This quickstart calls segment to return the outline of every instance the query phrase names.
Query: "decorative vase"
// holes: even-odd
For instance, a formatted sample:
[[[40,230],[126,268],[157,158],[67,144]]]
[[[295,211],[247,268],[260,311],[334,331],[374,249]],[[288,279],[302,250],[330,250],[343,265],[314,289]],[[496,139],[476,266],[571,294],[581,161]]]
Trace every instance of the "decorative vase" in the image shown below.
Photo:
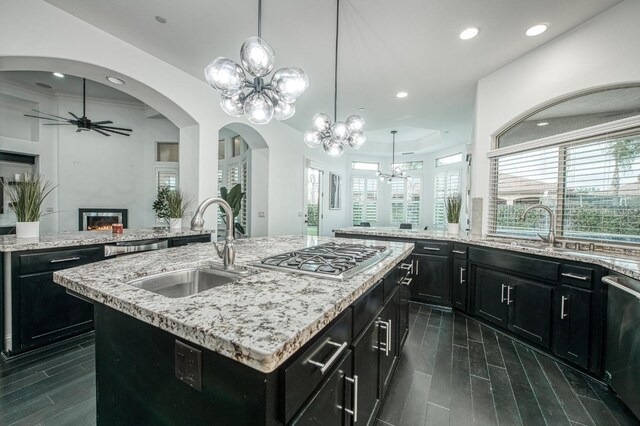
[[[459,223],[457,222],[455,223],[448,223],[447,226],[447,230],[448,234],[450,234],[457,235],[459,232]]]
[[[39,221],[35,222],[16,222],[16,238],[39,238]]]
[[[182,228],[182,218],[170,218],[169,220],[169,224],[170,230],[174,231],[183,229]]]

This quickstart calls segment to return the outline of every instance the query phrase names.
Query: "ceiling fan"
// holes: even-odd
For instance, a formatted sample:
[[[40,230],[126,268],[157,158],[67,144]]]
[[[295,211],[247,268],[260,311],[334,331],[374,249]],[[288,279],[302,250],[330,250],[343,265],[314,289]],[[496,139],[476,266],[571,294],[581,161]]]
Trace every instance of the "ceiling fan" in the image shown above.
[[[78,117],[75,113],[69,112],[73,119],[70,119],[47,113],[46,113],[33,109],[33,111],[39,114],[48,116],[49,117],[35,116],[37,115],[24,114],[24,116],[41,119],[55,121],[55,123],[46,123],[43,125],[52,125],[56,126],[61,125],[73,125],[77,126],[76,132],[87,131],[93,130],[105,136],[112,136],[108,133],[121,134],[119,135],[129,136],[132,129],[118,127],[108,126],[109,124],[113,124],[113,122],[108,120],[104,121],[92,121],[86,117],[86,79],[83,77],[83,110],[82,117]]]

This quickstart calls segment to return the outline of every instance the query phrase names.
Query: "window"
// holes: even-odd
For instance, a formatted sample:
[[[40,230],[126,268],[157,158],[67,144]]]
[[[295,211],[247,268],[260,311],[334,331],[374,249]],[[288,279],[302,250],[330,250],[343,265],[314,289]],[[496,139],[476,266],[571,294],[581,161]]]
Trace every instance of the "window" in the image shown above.
[[[406,180],[400,179],[395,179],[390,183],[391,191],[391,224],[410,223],[419,227],[420,221],[420,208],[421,186],[421,179],[416,177],[410,177]]]
[[[157,150],[156,153],[156,162],[179,162],[179,143],[170,142],[157,142],[156,145]]]
[[[455,154],[439,158],[436,159],[436,167],[439,167],[446,166],[462,162],[462,153],[458,153],[456,154]]]
[[[445,228],[447,224],[445,202],[446,197],[453,196],[460,193],[460,169],[437,173],[434,177],[434,201],[433,224],[435,229],[441,229]]]
[[[156,185],[157,189],[167,188],[171,190],[177,189],[178,185],[178,168],[156,168]]]
[[[218,159],[221,160],[225,159],[225,147],[226,141],[225,139],[221,139],[220,141],[219,139],[218,150]]]
[[[245,143],[242,137],[238,135],[232,138],[232,157],[236,157],[241,155],[240,154],[245,150]]]
[[[498,234],[520,235],[533,237],[539,232],[547,232],[549,216],[543,211],[535,210],[523,221],[519,220],[521,214],[528,205],[543,204],[552,209],[556,216],[556,232],[558,236],[606,241],[640,242],[640,136],[637,132],[612,138],[604,137],[558,143],[550,147],[543,147],[524,152],[495,156],[492,160],[490,219],[491,232]]]
[[[394,169],[398,167],[402,170],[408,171],[415,170],[422,170],[423,168],[423,162],[421,161],[414,161],[410,162],[406,162],[394,164],[392,165],[392,169]]]
[[[370,222],[373,226],[377,221],[377,207],[378,179],[373,177],[364,177],[352,176],[352,221],[354,225],[360,225],[361,222]]]
[[[379,164],[377,163],[363,162],[352,162],[352,169],[355,170],[373,171],[377,171],[379,168]]]

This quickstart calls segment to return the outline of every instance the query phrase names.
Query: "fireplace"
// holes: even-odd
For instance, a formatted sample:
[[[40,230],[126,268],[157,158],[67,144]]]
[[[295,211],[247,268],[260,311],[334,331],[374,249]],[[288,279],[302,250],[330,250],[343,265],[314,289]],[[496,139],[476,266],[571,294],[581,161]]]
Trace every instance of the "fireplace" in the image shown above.
[[[115,223],[122,223],[124,228],[127,228],[127,209],[99,208],[81,208],[79,211],[79,231],[88,231],[111,230],[111,225]]]

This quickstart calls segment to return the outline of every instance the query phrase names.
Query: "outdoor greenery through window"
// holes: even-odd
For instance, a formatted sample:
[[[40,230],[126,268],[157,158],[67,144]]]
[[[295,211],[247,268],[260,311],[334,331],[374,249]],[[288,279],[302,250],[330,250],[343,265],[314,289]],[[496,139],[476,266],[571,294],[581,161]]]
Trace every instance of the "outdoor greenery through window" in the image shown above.
[[[561,143],[555,146],[535,149],[529,151],[495,157],[492,161],[492,191],[490,221],[493,233],[533,237],[548,230],[548,215],[543,211],[533,210],[524,221],[520,221],[520,215],[529,205],[542,204],[551,208],[556,214],[556,232],[558,236],[605,241],[640,242],[640,134],[636,133],[614,138],[591,139],[586,141]]]
[[[397,163],[392,165],[392,169],[394,169],[398,167],[402,170],[407,171],[418,170],[422,170],[423,168],[423,161],[413,161],[409,162]]]
[[[378,187],[378,179],[375,177],[366,177],[352,176],[352,221],[353,225],[359,225],[363,222],[369,222],[373,227],[377,222],[377,209]]]
[[[390,183],[391,189],[391,224],[409,223],[419,227],[420,221],[421,178],[417,177],[410,177],[407,179],[395,179]]]
[[[434,201],[433,224],[435,229],[444,229],[447,225],[445,201],[447,197],[458,195],[460,194],[460,179],[461,173],[460,168],[438,173],[434,176]]]

